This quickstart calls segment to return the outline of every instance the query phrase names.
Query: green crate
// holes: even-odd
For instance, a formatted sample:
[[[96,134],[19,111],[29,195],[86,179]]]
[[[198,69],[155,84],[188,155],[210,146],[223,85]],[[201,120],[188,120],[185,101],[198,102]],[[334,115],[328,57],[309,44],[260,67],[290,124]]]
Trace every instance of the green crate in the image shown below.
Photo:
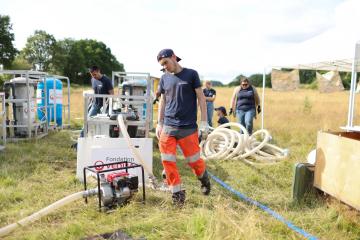
[[[294,175],[292,187],[292,196],[294,201],[300,201],[304,198],[305,194],[310,192],[313,187],[314,175],[314,165],[307,163],[296,163],[294,169]]]

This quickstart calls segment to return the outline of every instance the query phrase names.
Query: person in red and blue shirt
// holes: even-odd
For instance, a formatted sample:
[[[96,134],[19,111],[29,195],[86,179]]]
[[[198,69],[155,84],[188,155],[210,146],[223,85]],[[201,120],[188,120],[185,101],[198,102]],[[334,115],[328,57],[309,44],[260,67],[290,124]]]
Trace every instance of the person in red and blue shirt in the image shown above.
[[[163,166],[165,171],[167,183],[172,192],[173,203],[177,205],[184,205],[185,197],[185,191],[181,186],[181,181],[179,172],[176,165],[176,147],[179,145],[188,164],[201,183],[201,190],[204,195],[210,194],[210,182],[206,167],[205,161],[200,156],[200,151],[198,137],[198,129],[206,133],[208,129],[205,97],[202,90],[198,73],[194,69],[184,68],[178,63],[181,59],[174,54],[173,50],[169,49],[163,49],[158,53],[157,60],[163,68],[164,72],[160,80],[158,90],[161,94],[159,105],[158,122],[156,129],[156,135],[159,140],[159,147]],[[201,114],[201,119],[199,127],[197,125],[197,106],[199,102]]]

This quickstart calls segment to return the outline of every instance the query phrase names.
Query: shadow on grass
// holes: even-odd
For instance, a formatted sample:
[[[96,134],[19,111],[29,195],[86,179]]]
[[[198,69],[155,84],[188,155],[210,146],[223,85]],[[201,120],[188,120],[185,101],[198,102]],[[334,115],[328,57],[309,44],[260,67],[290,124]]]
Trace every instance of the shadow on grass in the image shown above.
[[[260,175],[270,181],[271,183],[279,188],[283,189],[289,187],[286,184],[282,183],[272,176],[267,173],[263,171],[262,172],[263,168],[259,168],[255,166],[245,162],[243,162],[245,166],[246,166],[254,171],[255,171]]]
[[[297,200],[293,199],[285,205],[289,210],[298,212],[300,211],[304,211],[304,209],[311,209],[311,210],[323,207],[326,203],[327,198],[325,197],[323,192],[315,188],[314,188],[309,192],[305,193],[305,194],[301,200]]]
[[[221,166],[222,162],[220,161],[215,160],[208,163],[212,163],[207,165],[207,167],[210,172],[224,181],[226,181],[228,179],[229,175],[227,171]]]

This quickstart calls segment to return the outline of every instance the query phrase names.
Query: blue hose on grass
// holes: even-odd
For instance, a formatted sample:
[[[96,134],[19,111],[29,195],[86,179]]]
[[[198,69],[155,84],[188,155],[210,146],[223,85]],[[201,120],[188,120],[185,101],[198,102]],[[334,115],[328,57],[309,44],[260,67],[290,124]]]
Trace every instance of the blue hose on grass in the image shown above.
[[[209,172],[208,172],[212,179],[214,180],[227,190],[231,192],[241,199],[248,203],[258,207],[269,214],[273,217],[279,221],[283,223],[292,230],[303,236],[308,239],[313,240],[317,240],[318,238],[308,233],[302,229],[296,226],[291,222],[287,220],[273,210],[266,206],[256,201],[237,191]]]

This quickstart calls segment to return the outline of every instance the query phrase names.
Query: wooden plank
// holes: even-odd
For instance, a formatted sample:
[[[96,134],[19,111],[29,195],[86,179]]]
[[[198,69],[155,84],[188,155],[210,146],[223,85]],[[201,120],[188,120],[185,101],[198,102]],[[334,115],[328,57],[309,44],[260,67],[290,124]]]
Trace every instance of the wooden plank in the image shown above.
[[[360,210],[360,133],[340,132],[333,133],[327,132],[319,132],[317,139],[317,149],[314,179],[314,186],[353,207]]]

